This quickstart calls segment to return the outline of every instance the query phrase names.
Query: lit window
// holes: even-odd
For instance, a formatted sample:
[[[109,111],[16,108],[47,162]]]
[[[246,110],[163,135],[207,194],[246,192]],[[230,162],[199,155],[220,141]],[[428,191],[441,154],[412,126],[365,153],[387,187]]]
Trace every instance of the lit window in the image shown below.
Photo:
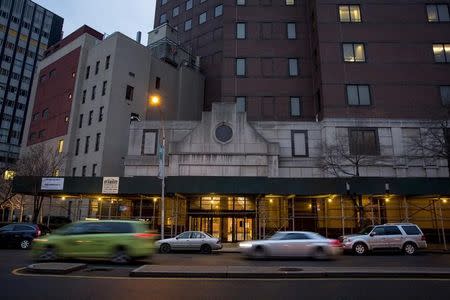
[[[4,180],[10,180],[14,179],[14,177],[16,173],[14,171],[10,170],[6,170],[3,175]]]
[[[236,3],[238,5],[242,6],[246,5],[246,0],[237,0]]]
[[[446,4],[428,4],[430,5],[426,5],[427,9],[428,22],[448,22],[450,21],[449,10],[449,6]]]
[[[295,5],[295,0],[286,0],[286,5]]]
[[[450,63],[450,44],[433,44],[433,49],[435,60],[435,62],[444,63]]]
[[[57,147],[57,151],[58,153],[62,153],[63,152],[64,140],[59,140],[58,143]]]
[[[343,49],[344,61],[347,62],[364,62],[366,61],[365,56],[365,51],[364,44],[358,43],[344,43],[343,45]]]
[[[360,9],[359,5],[341,5],[340,4],[339,9],[340,22],[346,22],[357,23],[361,22],[361,16]]]

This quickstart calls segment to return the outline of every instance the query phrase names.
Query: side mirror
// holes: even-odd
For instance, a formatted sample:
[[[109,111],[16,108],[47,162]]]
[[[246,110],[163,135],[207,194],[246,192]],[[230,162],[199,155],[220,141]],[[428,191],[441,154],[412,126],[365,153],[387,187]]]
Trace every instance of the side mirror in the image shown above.
[[[180,237],[176,237],[176,240],[180,239],[178,238]]]
[[[371,238],[372,237],[376,235],[376,232],[371,232],[373,233],[370,233]]]

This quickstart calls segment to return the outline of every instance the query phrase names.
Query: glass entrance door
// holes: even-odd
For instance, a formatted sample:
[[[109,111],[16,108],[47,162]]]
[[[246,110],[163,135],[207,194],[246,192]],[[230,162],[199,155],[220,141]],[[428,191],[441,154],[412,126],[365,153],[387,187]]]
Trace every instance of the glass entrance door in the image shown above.
[[[190,230],[194,230],[203,231],[211,235],[220,239],[224,242],[235,242],[247,240],[251,240],[253,236],[253,218],[245,218],[223,217],[190,217]]]

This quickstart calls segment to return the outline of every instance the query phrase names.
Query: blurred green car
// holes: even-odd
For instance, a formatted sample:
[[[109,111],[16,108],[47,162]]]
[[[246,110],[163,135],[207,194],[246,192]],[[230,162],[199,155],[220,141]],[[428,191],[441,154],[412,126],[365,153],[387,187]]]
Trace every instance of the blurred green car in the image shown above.
[[[127,263],[134,259],[147,258],[151,256],[154,252],[154,242],[156,235],[148,230],[148,224],[137,221],[85,221],[69,224],[55,231],[51,234],[41,238],[37,238],[33,240],[32,255],[36,260],[47,261],[52,261],[57,259],[72,258],[90,258],[109,259],[115,263]]]

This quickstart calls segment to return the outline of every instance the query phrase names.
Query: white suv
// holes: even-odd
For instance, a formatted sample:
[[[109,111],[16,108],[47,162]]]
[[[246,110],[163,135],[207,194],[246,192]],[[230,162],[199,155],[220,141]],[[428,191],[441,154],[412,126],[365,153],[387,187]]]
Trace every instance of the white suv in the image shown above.
[[[423,249],[427,247],[426,239],[419,227],[417,225],[409,223],[397,223],[393,224],[388,224],[365,227],[359,234],[346,235],[339,238],[343,245],[344,250],[350,250],[359,255],[363,255],[372,250],[391,249],[402,250],[405,254],[410,255],[415,254],[417,249]]]

